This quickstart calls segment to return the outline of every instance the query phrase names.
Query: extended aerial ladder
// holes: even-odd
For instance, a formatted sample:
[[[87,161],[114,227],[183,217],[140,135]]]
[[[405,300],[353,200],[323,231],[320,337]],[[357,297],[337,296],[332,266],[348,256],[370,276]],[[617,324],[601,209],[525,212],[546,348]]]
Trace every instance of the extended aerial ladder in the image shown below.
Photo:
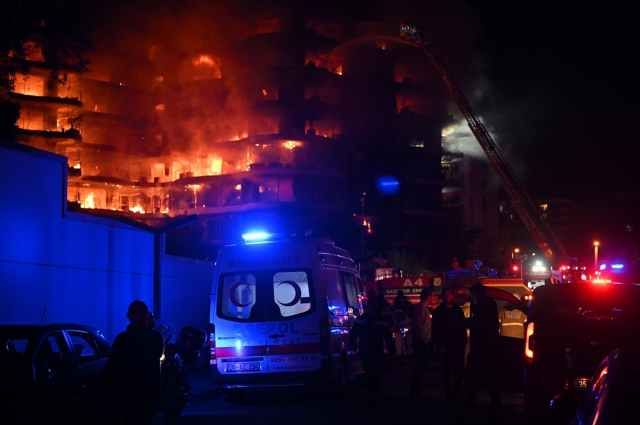
[[[444,82],[448,91],[464,116],[470,128],[489,159],[490,164],[500,180],[511,199],[513,206],[545,256],[554,263],[558,257],[568,257],[567,253],[541,214],[540,210],[533,202],[508,163],[504,158],[489,133],[481,122],[464,96],[447,73],[442,63],[426,40],[422,29],[418,26],[401,23],[400,28],[400,37],[421,49],[427,56]]]

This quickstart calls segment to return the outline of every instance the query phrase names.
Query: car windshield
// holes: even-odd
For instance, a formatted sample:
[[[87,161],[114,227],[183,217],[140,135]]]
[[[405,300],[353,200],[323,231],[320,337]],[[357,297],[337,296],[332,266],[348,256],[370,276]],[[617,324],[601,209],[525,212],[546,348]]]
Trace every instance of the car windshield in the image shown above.
[[[238,273],[229,273],[221,275],[218,287],[218,311],[221,316],[235,321],[250,321],[281,320],[305,314],[315,309],[315,303],[311,270],[306,269],[299,269],[295,270],[261,270]]]

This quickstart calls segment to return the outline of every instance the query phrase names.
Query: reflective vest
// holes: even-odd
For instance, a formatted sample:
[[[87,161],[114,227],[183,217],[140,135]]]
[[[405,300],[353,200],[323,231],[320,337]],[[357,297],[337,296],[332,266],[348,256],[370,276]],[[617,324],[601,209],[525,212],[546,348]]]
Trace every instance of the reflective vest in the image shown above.
[[[500,327],[500,335],[510,337],[524,339],[524,323],[527,317],[522,311],[517,309],[511,310],[503,309],[499,311]]]

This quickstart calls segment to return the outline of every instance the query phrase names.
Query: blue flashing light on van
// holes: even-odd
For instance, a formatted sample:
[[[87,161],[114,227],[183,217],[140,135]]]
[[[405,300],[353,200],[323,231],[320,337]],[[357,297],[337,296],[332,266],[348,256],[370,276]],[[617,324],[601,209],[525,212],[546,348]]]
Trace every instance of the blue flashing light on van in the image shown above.
[[[242,234],[242,237],[245,241],[250,242],[264,241],[268,239],[271,235],[271,234],[264,232],[253,232],[251,233],[246,233]]]

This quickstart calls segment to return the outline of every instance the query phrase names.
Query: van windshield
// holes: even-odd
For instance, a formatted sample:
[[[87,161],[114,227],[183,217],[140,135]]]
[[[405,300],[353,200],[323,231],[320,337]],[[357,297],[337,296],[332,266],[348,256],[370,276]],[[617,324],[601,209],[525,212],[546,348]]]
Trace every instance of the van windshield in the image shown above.
[[[221,275],[218,287],[218,301],[217,305],[218,315],[231,320],[252,322],[259,321],[273,321],[287,319],[309,313],[315,310],[315,301],[311,271],[307,269],[297,269],[295,270],[261,270],[238,273],[228,273]]]

